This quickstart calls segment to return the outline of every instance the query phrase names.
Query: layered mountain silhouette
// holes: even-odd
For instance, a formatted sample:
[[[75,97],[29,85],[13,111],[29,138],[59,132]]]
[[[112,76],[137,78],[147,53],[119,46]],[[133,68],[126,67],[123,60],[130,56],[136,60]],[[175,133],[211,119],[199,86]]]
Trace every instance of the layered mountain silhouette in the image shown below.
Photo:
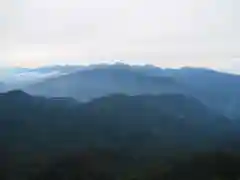
[[[191,88],[195,95],[197,97],[210,107],[214,109],[231,117],[239,117],[240,113],[239,109],[240,105],[240,100],[238,95],[240,91],[240,76],[231,74],[223,73],[211,70],[205,69],[199,69],[185,68],[180,71],[177,71],[174,73],[175,79],[183,83],[187,86]]]
[[[197,98],[210,108],[224,114],[229,117],[232,118],[240,117],[240,100],[238,97],[238,92],[240,92],[240,76],[215,71],[207,69],[199,68],[164,69],[149,65],[143,66],[133,66],[122,64],[117,64],[113,65],[94,65],[80,69],[76,72],[70,73],[60,77],[52,78],[42,82],[31,85],[23,90],[33,95],[39,95],[49,97],[71,97],[81,101],[87,101],[104,96],[117,93],[122,93],[128,95],[153,94],[180,93],[190,95]]]
[[[102,64],[83,67],[69,67],[65,66],[45,67],[32,70],[19,69],[19,73],[29,76],[39,73],[45,77],[41,82],[37,79],[33,80],[27,88],[21,87],[27,91],[17,90],[0,93],[0,178],[9,180],[16,179],[74,179],[77,173],[82,180],[90,174],[86,169],[87,166],[96,177],[91,179],[133,179],[135,178],[125,178],[125,173],[137,174],[140,179],[154,179],[149,176],[143,177],[143,170],[149,166],[155,166],[156,158],[160,164],[164,164],[163,172],[166,167],[169,172],[169,176],[163,176],[155,179],[213,179],[213,173],[220,173],[222,178],[239,177],[233,173],[239,173],[239,156],[235,155],[240,151],[239,139],[240,131],[240,125],[239,121],[240,113],[238,93],[240,89],[239,76],[206,69],[197,68],[163,69],[149,65],[143,66],[131,66],[123,64],[109,65]],[[210,153],[210,156],[201,156],[196,160],[187,162],[193,154],[203,152]],[[0,84],[0,91],[7,91],[5,82]],[[216,151],[231,154],[226,156],[222,154],[215,156]],[[105,176],[100,171],[106,169]],[[50,72],[59,72],[63,72],[54,75]],[[179,164],[180,159],[184,160],[183,164]],[[176,161],[176,167],[172,166]],[[20,76],[25,80],[25,76]]]
[[[25,91],[31,94],[36,95],[40,95],[50,97],[72,97],[78,100],[83,101],[88,101],[92,99],[112,94],[121,93],[129,95],[151,94],[174,93],[184,93],[185,88],[171,77],[149,77],[144,74],[132,71],[131,69],[115,68],[108,68],[100,68],[89,70],[82,71],[57,78],[52,79],[36,84],[25,89]]]
[[[240,100],[238,96],[238,92],[240,91],[240,76],[238,75],[231,74],[215,71],[210,69],[198,68],[191,68],[187,67],[179,69],[162,69],[154,67],[149,66],[146,68],[141,68],[142,72],[150,76],[159,77],[171,77],[181,84],[188,88],[188,92],[189,92],[204,103],[211,108],[220,112],[232,118],[240,116],[239,110]]]

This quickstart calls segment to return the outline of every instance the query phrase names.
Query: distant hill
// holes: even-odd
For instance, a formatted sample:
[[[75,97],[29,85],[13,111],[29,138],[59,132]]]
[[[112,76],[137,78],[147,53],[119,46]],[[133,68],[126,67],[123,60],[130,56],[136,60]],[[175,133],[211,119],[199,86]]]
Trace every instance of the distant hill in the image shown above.
[[[93,65],[85,67],[78,71],[59,77],[51,78],[43,82],[34,84],[24,89],[27,92],[34,95],[40,95],[50,97],[72,97],[81,101],[87,101],[95,98],[117,93],[122,93],[130,95],[147,94],[181,93],[190,95],[197,98],[210,108],[224,114],[229,117],[232,118],[240,117],[240,100],[239,96],[240,88],[240,76],[216,71],[210,69],[198,68],[189,68],[189,67],[178,69],[164,69],[149,65],[143,66],[132,66],[124,64],[103,65]]]
[[[81,70],[82,66],[46,66],[48,67],[30,68],[21,68],[15,67],[2,69],[2,73],[0,75],[0,80],[1,80],[6,84],[6,88],[9,90],[23,88],[28,85],[38,83],[50,78],[54,78]]]
[[[111,68],[107,67],[105,68],[98,68],[90,70],[81,71],[64,76],[47,80],[47,81],[30,86],[24,90],[29,93],[35,95],[40,95],[50,97],[72,97],[81,101],[88,101],[94,98],[100,97],[112,94],[121,93],[130,95],[151,94],[174,93],[184,93],[185,88],[171,77],[150,77],[138,72],[132,71],[131,69],[119,68]]]
[[[6,88],[4,83],[0,82],[0,92],[6,91],[5,90]]]
[[[238,75],[231,74],[204,68],[196,68],[186,67],[178,69],[169,69],[171,68],[164,69],[149,65],[143,66],[134,66],[120,65],[123,67],[131,69],[136,72],[139,72],[148,76],[155,77],[171,77],[185,88],[187,93],[194,96],[200,100],[206,105],[211,108],[225,114],[226,115],[231,118],[236,118],[240,117],[240,99],[239,95],[240,89],[240,76]]]
[[[240,76],[231,74],[214,71],[209,69],[189,68],[184,68],[179,70],[173,71],[169,73],[175,79],[191,89],[192,93],[203,102],[210,107],[230,117],[240,117],[240,98],[239,94],[240,90]]]

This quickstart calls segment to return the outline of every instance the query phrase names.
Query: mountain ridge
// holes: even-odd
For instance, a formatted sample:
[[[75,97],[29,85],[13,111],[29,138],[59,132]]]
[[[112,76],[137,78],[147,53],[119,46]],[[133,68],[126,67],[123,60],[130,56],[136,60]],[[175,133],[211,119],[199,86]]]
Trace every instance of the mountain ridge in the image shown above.
[[[57,92],[61,93],[57,96],[66,96],[73,97],[79,100],[91,100],[92,98],[104,96],[110,94],[121,93],[125,93],[129,95],[146,94],[154,94],[161,93],[161,91],[165,91],[169,93],[179,91],[182,87],[173,79],[169,77],[149,77],[144,75],[140,73],[135,72],[130,69],[109,69],[102,68],[98,69],[88,70],[78,72],[57,78],[51,79],[33,86],[23,89],[32,94],[41,95],[49,96],[48,94],[52,94],[50,96],[54,96],[53,92],[57,93]]]

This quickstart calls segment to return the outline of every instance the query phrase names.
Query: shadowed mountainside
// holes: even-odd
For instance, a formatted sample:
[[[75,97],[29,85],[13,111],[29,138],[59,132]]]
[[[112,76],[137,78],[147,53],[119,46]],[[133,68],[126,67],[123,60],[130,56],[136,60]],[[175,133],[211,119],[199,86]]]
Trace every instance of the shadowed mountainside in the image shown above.
[[[99,155],[93,156],[99,160],[93,161],[94,165],[83,165],[83,167],[96,167],[101,168],[94,174],[102,177],[101,172],[97,173],[102,168],[107,168],[108,177],[127,173],[131,167],[134,175],[134,168],[139,174],[141,168],[145,167],[156,158],[162,162],[166,162],[182,154],[182,158],[195,152],[211,152],[219,149],[225,151],[236,151],[240,149],[232,146],[232,141],[237,140],[238,134],[238,128],[234,122],[221,115],[215,113],[210,110],[197,99],[179,94],[155,95],[147,95],[129,96],[118,94],[96,99],[87,103],[79,103],[73,99],[69,98],[53,98],[35,97],[21,91],[13,91],[0,94],[0,139],[1,153],[10,165],[6,165],[2,164],[3,174],[7,174],[7,180],[11,179],[24,179],[35,174],[44,167],[46,168],[51,165],[50,160],[65,156],[69,154],[76,158],[84,152],[95,152]],[[54,176],[48,173],[48,169],[42,179],[48,179],[69,170],[67,177],[74,179],[73,174],[80,171],[74,170],[74,162],[70,160],[68,165],[60,172],[56,171]],[[107,165],[103,166],[95,164],[98,162]],[[101,148],[105,155],[101,154]],[[86,174],[84,169],[81,173]],[[92,177],[92,180],[98,179],[93,177]]]

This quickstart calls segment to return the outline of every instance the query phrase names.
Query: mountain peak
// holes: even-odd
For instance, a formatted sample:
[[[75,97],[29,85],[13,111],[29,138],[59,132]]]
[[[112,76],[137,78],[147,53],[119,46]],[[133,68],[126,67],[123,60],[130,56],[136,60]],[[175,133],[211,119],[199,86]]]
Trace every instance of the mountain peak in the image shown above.
[[[15,98],[20,98],[18,97],[23,98],[28,98],[32,96],[27,93],[21,90],[11,90],[13,91],[9,91],[5,93],[2,93],[1,95]]]

